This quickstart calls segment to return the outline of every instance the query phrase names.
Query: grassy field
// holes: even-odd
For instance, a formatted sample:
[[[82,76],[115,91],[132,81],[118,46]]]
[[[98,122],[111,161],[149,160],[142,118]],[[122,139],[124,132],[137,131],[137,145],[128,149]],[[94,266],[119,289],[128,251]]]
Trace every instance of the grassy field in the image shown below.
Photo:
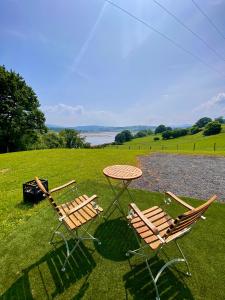
[[[124,149],[147,149],[153,151],[157,151],[172,152],[197,154],[199,153],[225,155],[225,126],[224,124],[221,133],[216,135],[208,136],[203,136],[201,132],[194,135],[189,135],[175,139],[154,141],[155,134],[147,137],[133,139],[133,140],[117,147],[118,146],[110,146],[112,147]],[[158,135],[160,138],[162,136]]]
[[[115,299],[154,299],[155,294],[142,258],[133,257],[129,259],[125,256],[126,250],[136,247],[135,240],[125,221],[115,214],[106,222],[99,218],[90,231],[102,240],[101,247],[90,242],[86,242],[71,258],[65,273],[60,272],[61,264],[65,254],[65,247],[61,244],[55,249],[47,243],[51,232],[57,224],[56,216],[46,200],[34,206],[27,205],[22,202],[22,183],[32,179],[36,175],[49,180],[50,188],[75,178],[79,184],[79,189],[84,193],[90,195],[94,193],[98,194],[101,206],[105,209],[112,198],[112,194],[101,170],[107,165],[124,163],[136,165],[136,155],[150,153],[146,150],[133,150],[127,151],[111,148],[91,150],[45,150],[13,153],[0,155],[0,299]],[[162,299],[225,299],[225,258],[224,254],[225,244],[225,233],[224,224],[225,206],[215,202],[206,214],[207,220],[199,223],[188,236],[181,241],[192,270],[192,277],[188,278],[173,269],[165,271],[159,281],[159,291]],[[158,193],[151,193],[139,190],[132,190],[135,201],[142,209],[162,203],[163,195]],[[174,216],[183,210],[174,204],[169,209]],[[122,202],[125,210],[130,200],[125,194]],[[199,205],[199,200],[187,199],[188,202],[195,206]],[[168,255],[173,255],[174,247],[168,247]],[[176,266],[180,270],[184,270],[182,264]],[[164,260],[163,255],[155,266]],[[59,204],[62,199],[58,198]]]

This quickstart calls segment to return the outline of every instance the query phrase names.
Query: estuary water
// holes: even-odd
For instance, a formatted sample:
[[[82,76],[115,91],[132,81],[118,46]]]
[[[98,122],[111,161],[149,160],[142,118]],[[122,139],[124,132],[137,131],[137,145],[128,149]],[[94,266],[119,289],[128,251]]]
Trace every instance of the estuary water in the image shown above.
[[[114,141],[115,137],[118,132],[87,132],[85,133],[81,133],[81,136],[86,138],[86,141],[90,143],[92,146],[96,145],[100,145],[106,143],[110,143]]]

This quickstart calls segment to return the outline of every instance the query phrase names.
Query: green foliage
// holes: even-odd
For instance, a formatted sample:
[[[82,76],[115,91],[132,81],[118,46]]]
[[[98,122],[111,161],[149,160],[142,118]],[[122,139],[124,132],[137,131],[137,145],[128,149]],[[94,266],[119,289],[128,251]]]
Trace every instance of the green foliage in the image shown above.
[[[167,130],[163,132],[162,133],[162,139],[166,140],[172,138],[172,131],[171,130]]]
[[[196,122],[196,124],[195,125],[200,128],[201,128],[205,127],[208,123],[212,121],[212,119],[208,117],[204,117],[200,119]]]
[[[131,140],[132,140],[133,136],[131,132],[129,130],[125,130],[119,133],[115,136],[115,142],[118,144],[124,144],[122,143],[127,142]]]
[[[225,124],[225,120],[223,116],[221,116],[214,119],[214,120],[220,123],[221,124]]]
[[[155,130],[155,134],[161,133],[165,131],[166,131],[166,126],[162,124],[158,126],[157,126]]]
[[[51,149],[52,148],[63,148],[65,146],[65,142],[63,137],[62,137],[58,134],[56,132],[50,131],[42,136],[43,143],[46,147],[47,148]]]
[[[168,130],[162,133],[162,137],[164,140],[169,139],[171,139],[172,137],[172,139],[187,135],[188,134],[188,130],[186,129],[175,129],[173,130]]]
[[[207,136],[212,135],[213,135],[217,134],[221,132],[222,127],[220,123],[216,121],[211,121],[213,122],[209,122],[205,127],[204,132],[203,130],[203,135]]]
[[[156,136],[156,138],[155,136],[153,140],[155,141],[159,141],[160,139],[160,138]]]
[[[65,142],[65,147],[68,148],[83,148],[88,147],[88,143],[85,143],[85,138],[80,136],[79,132],[73,129],[65,129],[59,133],[60,136],[64,138]]]
[[[26,149],[31,144],[37,139],[37,132],[45,132],[46,128],[44,124],[45,120],[44,114],[39,109],[39,102],[37,97],[32,88],[28,86],[23,78],[18,74],[12,71],[7,71],[4,66],[0,66],[0,152],[6,152]]]
[[[147,132],[144,130],[140,131],[138,131],[134,136],[134,138],[138,138],[147,136]]]
[[[197,133],[201,131],[201,130],[198,126],[194,125],[190,128],[190,134],[192,134],[192,135]]]

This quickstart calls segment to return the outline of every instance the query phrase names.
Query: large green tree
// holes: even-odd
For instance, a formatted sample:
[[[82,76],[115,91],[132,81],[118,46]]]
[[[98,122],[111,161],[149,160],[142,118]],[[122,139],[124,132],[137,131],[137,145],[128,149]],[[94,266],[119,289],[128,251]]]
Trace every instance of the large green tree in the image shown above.
[[[0,152],[6,152],[26,149],[28,144],[34,142],[36,138],[37,132],[43,132],[47,130],[44,124],[45,120],[44,114],[39,109],[40,104],[37,97],[32,88],[28,86],[23,78],[18,74],[13,71],[7,71],[4,66],[0,66]]]

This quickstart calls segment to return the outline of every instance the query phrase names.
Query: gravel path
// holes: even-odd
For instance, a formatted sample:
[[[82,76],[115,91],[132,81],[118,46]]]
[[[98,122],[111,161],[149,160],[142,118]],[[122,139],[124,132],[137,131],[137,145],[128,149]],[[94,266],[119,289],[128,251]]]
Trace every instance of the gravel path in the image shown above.
[[[218,195],[220,201],[225,202],[225,157],[207,156],[196,156],[186,155],[166,154],[157,153],[147,156],[143,156],[139,157],[139,165],[143,172],[143,176],[139,179],[132,182],[132,187],[154,191],[164,192],[165,190],[169,190],[178,195],[191,197],[201,199],[207,199],[214,194]]]

